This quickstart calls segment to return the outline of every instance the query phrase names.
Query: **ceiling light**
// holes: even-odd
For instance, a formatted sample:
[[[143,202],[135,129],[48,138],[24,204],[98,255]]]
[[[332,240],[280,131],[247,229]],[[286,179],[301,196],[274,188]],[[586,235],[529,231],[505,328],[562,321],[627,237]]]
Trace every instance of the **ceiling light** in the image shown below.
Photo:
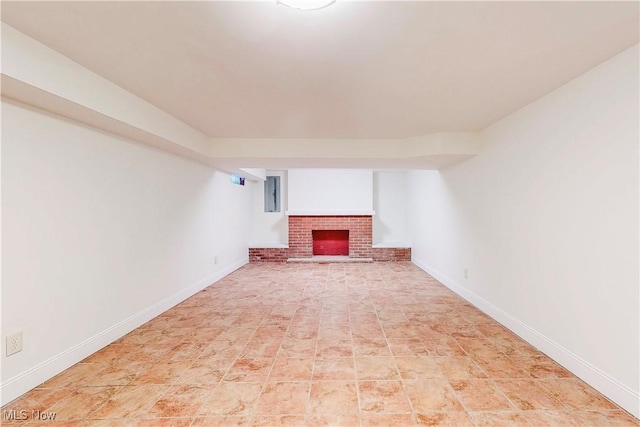
[[[333,4],[337,0],[277,0],[277,3],[287,6],[291,8],[302,10],[316,10],[324,8]]]

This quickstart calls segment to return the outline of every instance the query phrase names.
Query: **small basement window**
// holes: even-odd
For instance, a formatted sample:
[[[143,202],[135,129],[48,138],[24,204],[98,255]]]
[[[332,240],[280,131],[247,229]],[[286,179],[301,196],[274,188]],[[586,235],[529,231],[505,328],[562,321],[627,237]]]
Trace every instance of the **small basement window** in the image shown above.
[[[281,201],[280,180],[280,176],[267,176],[264,185],[264,212],[281,212]]]
[[[243,186],[245,185],[245,178],[234,175],[231,175],[231,181],[234,185],[235,184]]]

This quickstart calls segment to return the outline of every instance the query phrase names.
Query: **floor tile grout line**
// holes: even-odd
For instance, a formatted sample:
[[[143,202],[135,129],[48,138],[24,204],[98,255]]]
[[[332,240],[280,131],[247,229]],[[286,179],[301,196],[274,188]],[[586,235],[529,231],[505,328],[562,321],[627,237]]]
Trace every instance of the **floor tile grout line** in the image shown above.
[[[315,364],[318,342],[318,335],[316,332],[314,350],[312,358],[313,361],[312,366],[311,376],[309,390],[308,389],[307,399],[305,407],[305,413],[304,415],[305,423],[308,416],[311,403],[311,393],[313,385],[313,379],[315,368]],[[304,290],[309,286],[308,280]],[[319,333],[320,324],[318,324],[318,331]]]
[[[256,417],[261,415],[257,413],[257,409],[259,402],[265,391],[269,383],[269,379],[271,375],[272,370],[279,353],[282,347],[282,340],[278,349],[278,350],[274,356],[266,376],[264,380],[260,391],[257,398],[252,412],[249,417],[249,421],[253,422]],[[264,317],[260,323],[256,328],[252,336],[252,338],[268,316],[267,312]],[[287,332],[293,320],[293,316],[289,321],[283,339]],[[247,344],[239,354],[240,356],[244,350],[251,340],[251,338],[248,339]],[[269,312],[270,313],[273,309],[273,305],[269,311]]]
[[[358,404],[358,421],[360,426],[363,426],[363,422],[362,399],[360,393],[360,385],[356,361],[355,346],[355,341],[353,336],[353,332],[352,311],[350,305],[347,305],[348,316],[349,320],[349,327],[351,342],[352,361],[352,365],[354,372],[355,384],[356,396]]]
[[[224,379],[229,372],[236,363],[237,361],[241,359],[244,351],[247,347],[252,339],[255,335],[258,329],[264,320],[268,316],[265,314],[263,318],[258,325],[254,329],[252,334],[246,339],[246,343],[237,353],[236,357],[232,361],[229,367],[222,376],[218,382],[218,386],[224,382]],[[255,414],[255,408],[262,393],[262,388],[261,391],[257,398],[253,409],[248,417],[251,422]],[[202,408],[205,404],[203,403],[195,414],[205,416],[207,415],[200,413]],[[266,379],[265,382],[266,385]]]
[[[384,329],[383,324],[379,316],[378,310],[375,310],[376,317],[386,343],[388,351],[391,353],[394,365],[403,390],[403,394],[410,406],[412,415],[414,422],[417,422],[417,414],[407,392],[405,384],[400,373],[399,367],[398,367],[395,356],[392,353],[390,344],[388,340],[387,334]],[[403,311],[403,317],[407,320],[405,315]]]
[[[399,375],[403,390],[403,392],[408,401],[411,408],[413,420],[417,423],[418,421],[418,414],[415,408],[414,404],[411,400],[407,391],[407,387],[406,386],[405,381],[402,377],[400,370],[397,363],[396,357],[391,349],[391,344],[390,346],[389,340],[383,327],[383,334],[385,335],[385,339],[387,343],[389,350],[392,354],[398,375]],[[401,306],[397,301],[395,297],[393,299],[399,307],[401,311],[403,316],[408,323],[411,323]]]

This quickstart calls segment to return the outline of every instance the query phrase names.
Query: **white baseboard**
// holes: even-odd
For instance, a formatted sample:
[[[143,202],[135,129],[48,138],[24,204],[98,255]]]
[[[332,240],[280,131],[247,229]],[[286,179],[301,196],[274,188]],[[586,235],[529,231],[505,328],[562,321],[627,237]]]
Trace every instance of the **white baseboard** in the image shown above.
[[[103,331],[39,364],[4,382],[0,386],[0,406],[8,403],[63,371],[157,316],[171,308],[248,263],[248,257],[232,263],[213,273],[201,279],[195,283],[139,312]]]
[[[567,369],[637,418],[640,418],[640,393],[621,383],[580,357],[508,313],[471,291],[458,284],[451,278],[431,267],[424,261],[413,259],[414,264],[432,276],[454,292],[475,306]]]

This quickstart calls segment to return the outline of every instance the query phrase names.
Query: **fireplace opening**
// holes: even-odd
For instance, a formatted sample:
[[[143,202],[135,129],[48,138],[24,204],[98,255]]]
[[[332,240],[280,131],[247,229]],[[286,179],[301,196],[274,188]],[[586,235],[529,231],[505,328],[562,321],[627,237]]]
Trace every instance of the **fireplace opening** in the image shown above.
[[[313,255],[335,255],[340,256],[349,255],[349,230],[312,230],[313,246]]]

